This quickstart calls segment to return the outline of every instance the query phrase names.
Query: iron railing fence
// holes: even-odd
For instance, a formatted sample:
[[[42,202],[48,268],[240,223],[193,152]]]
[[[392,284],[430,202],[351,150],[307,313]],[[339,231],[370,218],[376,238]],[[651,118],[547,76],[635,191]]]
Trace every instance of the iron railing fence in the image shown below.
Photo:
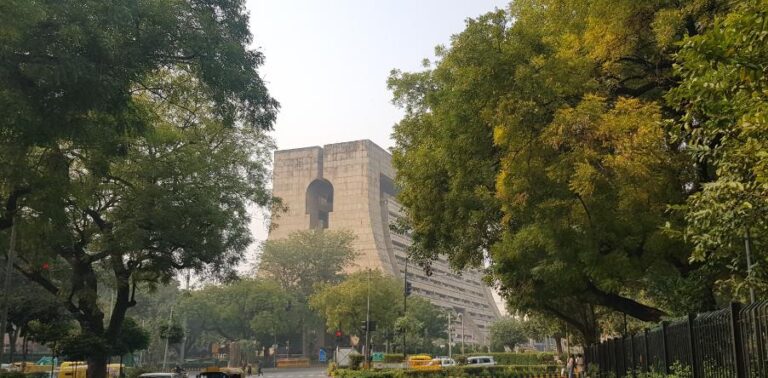
[[[744,306],[734,303],[723,309],[662,322],[656,327],[634,335],[612,338],[585,348],[585,356],[592,377],[635,377],[643,373],[674,374],[678,377],[703,378],[739,378],[768,377],[768,300]]]

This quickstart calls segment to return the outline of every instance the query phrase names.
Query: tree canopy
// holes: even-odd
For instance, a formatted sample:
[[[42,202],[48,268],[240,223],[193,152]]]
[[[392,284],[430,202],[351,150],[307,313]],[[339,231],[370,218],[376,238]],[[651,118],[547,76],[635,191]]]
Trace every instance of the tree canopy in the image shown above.
[[[671,4],[628,1],[577,1],[529,0],[468,20],[464,31],[452,37],[450,46],[436,48],[437,59],[420,72],[393,71],[388,82],[396,103],[404,108],[406,116],[395,126],[393,162],[398,171],[399,198],[405,209],[414,241],[413,256],[423,264],[445,253],[455,268],[480,265],[490,256],[490,280],[496,283],[512,308],[555,316],[575,327],[590,342],[598,337],[600,317],[613,310],[646,321],[658,321],[664,316],[711,309],[717,305],[720,284],[732,274],[721,264],[708,265],[692,258],[699,233],[687,228],[696,212],[688,212],[692,194],[715,177],[711,169],[703,169],[690,148],[703,140],[680,125],[687,119],[680,113],[696,104],[686,100],[697,96],[701,69],[724,73],[717,65],[705,64],[711,56],[694,59],[695,52],[730,52],[715,35],[710,40],[719,48],[699,48],[730,9],[727,2],[691,0]],[[757,47],[742,50],[751,58],[760,58]],[[712,92],[712,99],[731,104],[722,93]],[[734,84],[755,76],[733,74]],[[685,73],[691,73],[689,89],[681,93],[676,88],[686,88]],[[730,15],[731,23],[745,25],[749,22]],[[753,35],[755,45],[762,26],[757,23]],[[739,37],[741,32],[733,32],[733,44]],[[741,15],[751,14],[743,4]]]
[[[505,317],[500,319],[499,319],[492,324],[490,330],[491,346],[491,350],[495,352],[503,352],[509,350],[514,350],[515,346],[528,340],[526,329],[524,322],[513,317]]]
[[[271,128],[279,105],[268,93],[256,69],[264,61],[261,53],[248,49],[251,38],[243,2],[193,1],[115,3],[93,0],[59,3],[14,1],[0,5],[0,110],[0,158],[4,163],[0,169],[0,245],[5,252],[10,226],[18,227],[19,272],[65,302],[65,307],[80,324],[83,342],[91,342],[88,376],[102,378],[108,355],[120,349],[119,340],[127,309],[136,304],[135,289],[144,282],[168,282],[180,268],[204,272],[226,279],[250,242],[248,205],[268,206],[271,201],[266,185],[272,144],[265,132]],[[98,300],[99,287],[108,284],[114,288],[115,300],[108,319]],[[55,267],[54,271],[41,269],[43,261]]]
[[[315,286],[319,284],[341,282],[343,269],[350,268],[357,254],[351,245],[355,237],[351,232],[345,231],[319,230],[307,230],[291,233],[286,239],[270,240],[264,242],[256,269],[256,275],[278,282],[283,289],[292,290],[307,298],[314,292]]]

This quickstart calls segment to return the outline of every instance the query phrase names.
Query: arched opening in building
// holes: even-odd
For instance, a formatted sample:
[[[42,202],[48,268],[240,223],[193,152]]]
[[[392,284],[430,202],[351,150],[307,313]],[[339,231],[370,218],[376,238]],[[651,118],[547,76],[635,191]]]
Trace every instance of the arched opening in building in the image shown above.
[[[327,229],[329,226],[329,213],[333,211],[333,187],[330,182],[324,179],[316,179],[310,183],[307,189],[306,198],[306,214],[310,214],[310,229]]]

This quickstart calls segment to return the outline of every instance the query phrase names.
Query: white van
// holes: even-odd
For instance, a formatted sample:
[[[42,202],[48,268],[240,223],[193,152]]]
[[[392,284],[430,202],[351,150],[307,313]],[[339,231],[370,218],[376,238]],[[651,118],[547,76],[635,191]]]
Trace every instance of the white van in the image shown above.
[[[492,366],[496,365],[496,364],[493,357],[491,356],[470,356],[472,357],[467,357],[467,365],[470,366]]]

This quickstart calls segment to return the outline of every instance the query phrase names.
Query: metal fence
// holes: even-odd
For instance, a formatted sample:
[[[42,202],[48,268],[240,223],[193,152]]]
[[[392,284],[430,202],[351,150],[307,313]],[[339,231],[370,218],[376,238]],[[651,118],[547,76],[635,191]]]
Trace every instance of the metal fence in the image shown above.
[[[609,339],[586,348],[585,355],[589,368],[599,377],[633,377],[646,373],[674,374],[679,377],[704,378],[725,378],[768,377],[768,300],[744,306],[734,303],[723,309],[663,322],[658,326],[635,335]]]

